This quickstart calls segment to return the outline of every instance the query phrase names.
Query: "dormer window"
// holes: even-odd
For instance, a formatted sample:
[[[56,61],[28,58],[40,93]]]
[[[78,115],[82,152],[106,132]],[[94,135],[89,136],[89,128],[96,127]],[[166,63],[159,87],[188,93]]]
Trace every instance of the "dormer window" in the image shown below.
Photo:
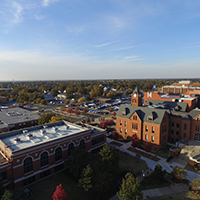
[[[153,121],[153,116],[148,116],[148,120],[150,121]]]
[[[133,116],[133,120],[137,120],[137,116]]]

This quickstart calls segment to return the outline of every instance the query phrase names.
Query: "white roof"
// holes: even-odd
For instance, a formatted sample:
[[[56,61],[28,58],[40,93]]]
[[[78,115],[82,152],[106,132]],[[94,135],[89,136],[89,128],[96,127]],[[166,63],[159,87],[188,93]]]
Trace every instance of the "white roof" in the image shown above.
[[[28,132],[29,131],[24,130],[23,133],[14,135],[10,137],[3,138],[2,141],[13,151],[24,149],[30,147],[47,142],[51,141],[68,136],[78,133],[83,132],[81,131],[90,130],[87,128],[83,127],[79,126],[81,127],[68,123],[70,124],[65,124],[58,126],[49,127],[47,126],[43,126],[43,128],[36,130]]]

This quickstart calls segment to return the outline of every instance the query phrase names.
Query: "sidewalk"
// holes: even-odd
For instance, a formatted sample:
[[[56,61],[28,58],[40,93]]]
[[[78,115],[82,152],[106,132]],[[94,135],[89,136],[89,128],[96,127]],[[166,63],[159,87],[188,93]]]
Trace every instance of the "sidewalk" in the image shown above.
[[[160,188],[153,189],[147,190],[143,190],[143,199],[151,198],[153,197],[169,195],[171,194],[184,192],[188,191],[188,186],[184,184],[180,183],[182,184],[176,184],[172,186]],[[160,165],[170,174],[173,169],[173,167],[178,166],[182,168],[183,168],[186,166],[176,162],[168,163],[167,164],[166,159],[159,156],[156,156],[161,160],[157,161],[157,162],[142,156],[140,156],[140,159],[144,160],[148,166],[150,170],[154,170],[155,166],[159,164]],[[131,148],[131,142],[125,143],[124,143],[117,141],[117,142],[122,144],[123,145],[119,147],[114,145],[109,144],[111,141],[115,141],[107,137],[107,142],[109,145],[113,146],[117,149],[123,152],[127,152],[129,154],[133,156],[136,156],[136,153],[127,150],[130,146]],[[200,174],[198,174],[196,173],[185,169],[185,170],[187,173],[187,174],[186,178],[190,181],[191,181],[195,178],[196,178],[200,179]],[[119,198],[115,195],[109,200],[119,200]]]

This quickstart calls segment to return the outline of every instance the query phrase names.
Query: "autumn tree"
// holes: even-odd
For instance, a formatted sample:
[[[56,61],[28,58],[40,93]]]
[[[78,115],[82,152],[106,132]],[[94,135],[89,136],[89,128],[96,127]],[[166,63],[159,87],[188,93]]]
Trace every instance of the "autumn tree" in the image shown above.
[[[93,171],[91,167],[89,166],[91,165],[87,165],[86,168],[83,169],[81,175],[80,179],[79,180],[79,186],[81,187],[87,192],[91,189],[93,185],[92,184],[93,175]]]
[[[67,196],[65,191],[62,187],[62,184],[61,184],[57,186],[56,185],[56,190],[53,195],[53,197],[52,195],[53,200],[67,200]]]
[[[78,107],[77,105],[74,109],[74,113],[77,115],[81,114],[80,113],[79,105]]]
[[[68,108],[66,112],[70,114],[72,114],[74,112],[70,107],[69,110]]]
[[[151,150],[151,143],[147,142],[145,145],[145,151],[150,152]]]
[[[133,175],[130,172],[125,175],[125,178],[123,178],[121,186],[119,192],[117,192],[117,195],[120,200],[141,200],[143,199],[142,186],[140,184],[138,179],[135,179]]]
[[[82,114],[86,114],[88,111],[85,107],[82,112],[84,113]]]
[[[1,196],[1,200],[13,200],[14,198],[14,196],[11,190],[8,190],[6,189],[2,197]]]
[[[191,185],[193,190],[200,190],[200,179],[192,179],[194,180],[190,182],[190,186]]]
[[[139,145],[139,140],[136,133],[135,133],[132,138],[132,147],[138,147]]]
[[[173,168],[172,174],[176,179],[181,180],[185,179],[185,177],[187,174],[187,173],[184,168],[183,168],[176,166]]]

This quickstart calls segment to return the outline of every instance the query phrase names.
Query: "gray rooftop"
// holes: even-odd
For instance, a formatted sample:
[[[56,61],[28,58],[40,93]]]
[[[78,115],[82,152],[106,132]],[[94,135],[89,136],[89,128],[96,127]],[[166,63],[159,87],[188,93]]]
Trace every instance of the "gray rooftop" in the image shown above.
[[[122,104],[116,114],[116,116],[117,116],[130,119],[131,116],[136,112],[142,121],[145,121],[151,123],[161,124],[162,121],[166,110],[162,109],[155,109],[147,107],[130,106],[128,106],[124,104]],[[149,120],[149,116],[153,116],[153,120]]]
[[[188,105],[187,103],[183,102],[171,102],[167,101],[155,100],[148,99],[146,102],[146,106],[151,106],[155,108],[162,109],[167,109],[172,111],[176,111],[178,108],[178,111],[186,112]]]
[[[10,126],[8,125],[12,125],[16,124],[30,121],[37,120],[39,119],[39,115],[37,114],[22,108],[16,107],[15,108],[11,108],[1,109],[0,112],[0,127],[1,129]]]

